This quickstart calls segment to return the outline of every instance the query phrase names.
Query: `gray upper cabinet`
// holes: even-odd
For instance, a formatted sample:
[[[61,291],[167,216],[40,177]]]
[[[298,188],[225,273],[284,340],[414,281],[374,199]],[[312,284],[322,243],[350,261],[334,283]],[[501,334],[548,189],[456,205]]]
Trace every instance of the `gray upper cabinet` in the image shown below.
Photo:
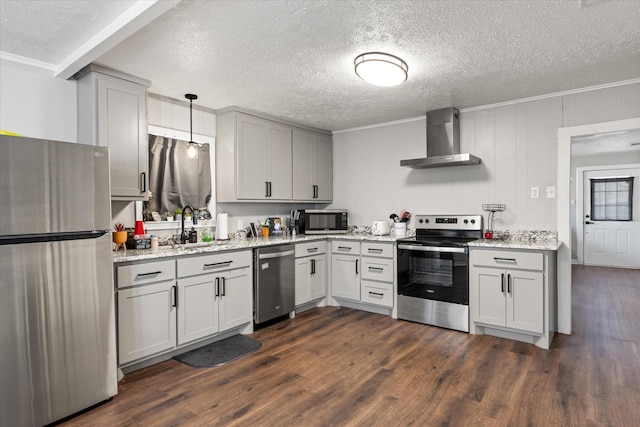
[[[332,190],[333,182],[332,171],[332,140],[331,136],[294,128],[293,133],[293,199],[298,201],[331,202],[333,194]]]
[[[217,115],[216,167],[217,201],[222,202],[245,201],[290,201],[292,193],[292,150],[291,146],[292,136],[292,128],[282,124],[235,111],[231,111]]]
[[[217,202],[255,201],[288,202],[292,201],[313,202],[330,202],[332,198],[332,140],[330,135],[303,129],[273,120],[235,110],[221,111],[217,114],[216,170]]]
[[[82,143],[110,147],[111,191],[112,200],[120,200],[131,201],[148,199],[148,164],[147,89],[150,84],[148,81],[93,65],[90,65],[76,74],[78,103],[78,141]]]

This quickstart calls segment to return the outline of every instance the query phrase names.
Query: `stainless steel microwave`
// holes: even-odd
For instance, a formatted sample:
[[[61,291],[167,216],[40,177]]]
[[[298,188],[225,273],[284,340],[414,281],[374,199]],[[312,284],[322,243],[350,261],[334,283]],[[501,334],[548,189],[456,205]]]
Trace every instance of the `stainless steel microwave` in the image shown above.
[[[307,209],[300,212],[299,229],[302,234],[323,234],[348,233],[348,214],[347,210],[333,209],[321,210],[323,209]]]

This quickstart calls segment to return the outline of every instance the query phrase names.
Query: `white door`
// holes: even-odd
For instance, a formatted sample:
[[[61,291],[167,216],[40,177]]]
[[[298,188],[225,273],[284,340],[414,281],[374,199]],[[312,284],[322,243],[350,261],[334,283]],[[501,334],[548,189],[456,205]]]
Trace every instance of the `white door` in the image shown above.
[[[614,169],[585,170],[583,174],[583,207],[584,217],[583,256],[584,264],[617,267],[631,267],[640,268],[640,167],[628,168],[621,167]],[[593,180],[608,178],[633,177],[632,221],[610,219],[605,212],[603,220],[603,212],[592,211],[592,186]],[[599,196],[602,200],[594,200],[598,206],[603,200],[606,204],[605,210],[615,210],[615,204],[624,204],[625,194],[620,185],[614,182],[606,183],[601,182],[600,187],[609,185],[604,192],[599,192]]]

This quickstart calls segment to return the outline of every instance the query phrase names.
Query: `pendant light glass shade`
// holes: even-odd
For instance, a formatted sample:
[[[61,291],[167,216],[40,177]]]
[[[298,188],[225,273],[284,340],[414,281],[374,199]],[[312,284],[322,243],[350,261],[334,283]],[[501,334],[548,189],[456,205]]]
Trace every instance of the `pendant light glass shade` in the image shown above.
[[[193,134],[192,111],[192,106],[193,100],[199,98],[194,94],[185,94],[185,98],[190,99],[190,140],[186,151],[186,155],[187,159],[197,159],[199,151],[198,146],[193,140]]]
[[[393,55],[380,52],[369,52],[357,56],[354,61],[355,69],[355,73],[363,80],[374,85],[386,87],[395,86],[405,82],[408,76],[408,66],[405,61]]]

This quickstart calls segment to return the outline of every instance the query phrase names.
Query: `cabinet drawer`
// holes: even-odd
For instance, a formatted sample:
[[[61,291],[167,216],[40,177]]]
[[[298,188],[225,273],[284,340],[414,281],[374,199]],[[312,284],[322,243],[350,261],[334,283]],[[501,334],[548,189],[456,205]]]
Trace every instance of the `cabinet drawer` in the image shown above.
[[[358,242],[346,241],[342,241],[332,241],[331,244],[332,249],[332,253],[338,253],[345,254],[360,255],[360,243]]]
[[[322,254],[326,253],[326,240],[320,240],[316,241],[303,243],[297,243],[295,246],[295,258],[298,258],[306,256]]]
[[[544,260],[542,252],[520,252],[492,250],[480,250],[472,249],[470,252],[470,260],[472,265],[477,266],[497,267],[501,268],[518,269],[535,270],[542,271],[544,268]]]
[[[175,261],[170,261],[154,262],[117,267],[117,288],[123,288],[168,280],[175,279]]]
[[[252,262],[252,252],[250,251],[230,252],[225,252],[216,254],[178,259],[177,264],[177,277],[184,277],[202,274],[213,273],[226,270],[250,266]]]
[[[361,275],[362,279],[389,282],[393,283],[394,279],[393,264],[393,259],[386,259],[366,257],[361,257],[362,269]]]
[[[394,244],[374,243],[362,243],[361,248],[361,254],[364,256],[374,256],[388,258],[393,258]]]
[[[361,280],[361,301],[367,303],[388,307],[393,307],[393,285],[390,283],[386,283],[370,282],[365,280]]]

